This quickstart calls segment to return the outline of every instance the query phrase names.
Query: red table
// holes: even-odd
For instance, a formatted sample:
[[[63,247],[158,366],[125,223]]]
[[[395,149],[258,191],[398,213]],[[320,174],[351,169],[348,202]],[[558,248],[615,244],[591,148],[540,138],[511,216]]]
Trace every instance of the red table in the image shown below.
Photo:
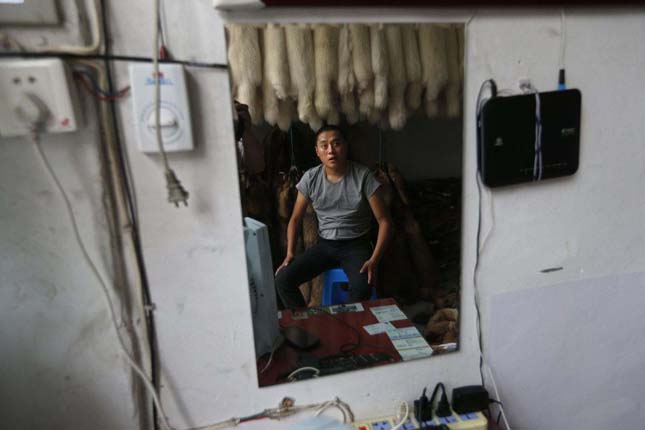
[[[341,349],[343,345],[359,343],[360,346],[352,350],[350,354],[386,353],[392,358],[393,362],[400,362],[401,358],[386,333],[369,335],[362,326],[378,323],[377,319],[370,310],[371,307],[390,305],[396,305],[395,299],[390,298],[360,302],[364,306],[364,311],[336,313],[332,316],[324,312],[309,316],[307,309],[297,310],[283,310],[280,322],[281,327],[297,326],[316,336],[321,340],[318,346],[304,353],[320,358],[342,353]],[[264,357],[258,360],[257,365],[260,387],[286,382],[286,380],[279,380],[280,376],[298,367],[298,356],[303,353],[285,343],[279,349],[275,351],[270,365],[264,372],[260,373],[268,361],[268,357]],[[390,322],[397,328],[408,327],[413,325],[409,319]],[[359,340],[356,330],[361,335]],[[391,364],[385,362],[381,364]]]

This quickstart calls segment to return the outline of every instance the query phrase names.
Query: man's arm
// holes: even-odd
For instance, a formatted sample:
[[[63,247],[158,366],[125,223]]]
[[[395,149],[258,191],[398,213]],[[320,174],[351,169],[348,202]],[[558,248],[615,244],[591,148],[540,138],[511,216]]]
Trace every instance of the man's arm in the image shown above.
[[[277,268],[276,273],[284,267],[288,265],[293,259],[295,254],[295,248],[297,240],[297,232],[300,230],[305,212],[309,202],[308,198],[298,190],[298,193],[287,229],[287,254],[282,264]]]
[[[392,235],[393,230],[392,223],[388,209],[384,202],[382,195],[382,187],[380,187],[368,200],[370,206],[379,226],[378,231],[377,242],[371,257],[364,264],[359,273],[368,272],[368,284],[371,285],[373,280],[375,280],[378,264],[380,261]]]

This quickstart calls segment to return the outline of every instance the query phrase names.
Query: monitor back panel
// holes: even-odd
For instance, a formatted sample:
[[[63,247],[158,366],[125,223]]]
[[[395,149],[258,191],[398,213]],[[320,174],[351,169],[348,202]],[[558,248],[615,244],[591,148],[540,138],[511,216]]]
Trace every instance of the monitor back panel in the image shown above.
[[[495,97],[486,102],[482,109],[479,125],[478,162],[483,182],[490,187],[495,187],[535,181],[534,176],[536,133],[536,98],[533,94],[505,97]],[[577,89],[540,93],[540,108],[542,127],[542,179],[572,175],[577,171],[579,162],[581,94]]]

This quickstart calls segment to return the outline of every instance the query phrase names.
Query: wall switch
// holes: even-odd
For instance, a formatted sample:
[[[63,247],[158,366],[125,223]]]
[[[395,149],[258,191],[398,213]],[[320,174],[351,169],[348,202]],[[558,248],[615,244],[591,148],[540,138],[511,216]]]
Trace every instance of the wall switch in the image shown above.
[[[47,118],[44,132],[54,133],[75,131],[78,127],[78,122],[80,117],[76,97],[75,87],[69,85],[69,73],[62,61],[58,58],[29,60],[19,59],[12,59],[0,60],[0,126],[0,136],[5,137],[26,135],[30,133],[29,128],[16,112],[16,107],[25,105],[25,100],[31,97],[39,99],[47,108]]]
[[[164,150],[168,152],[193,150],[193,145],[191,121],[184,68],[180,65],[172,64],[159,64],[160,98],[160,125]],[[133,112],[138,138],[138,146],[141,151],[147,153],[158,153],[159,149],[156,139],[154,98],[155,94],[155,84],[154,69],[152,64],[146,64],[132,63],[129,68],[133,100]]]

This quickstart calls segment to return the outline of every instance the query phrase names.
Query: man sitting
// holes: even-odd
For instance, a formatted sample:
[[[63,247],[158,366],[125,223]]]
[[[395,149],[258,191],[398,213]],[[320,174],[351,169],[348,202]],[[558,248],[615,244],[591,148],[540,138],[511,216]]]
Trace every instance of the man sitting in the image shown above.
[[[306,303],[298,287],[327,270],[341,266],[349,280],[349,301],[356,302],[369,299],[372,286],[376,280],[377,268],[392,231],[392,223],[379,189],[380,185],[368,168],[347,159],[348,146],[340,129],[336,126],[326,125],[316,132],[315,151],[322,164],[306,171],[297,186],[298,193],[287,231],[287,255],[276,271],[276,287],[283,304],[288,308],[306,307]],[[317,216],[319,239],[317,243],[298,256],[293,256],[297,240],[296,233],[300,229],[306,209],[310,202]],[[369,239],[372,214],[379,225],[376,245],[372,251]]]

